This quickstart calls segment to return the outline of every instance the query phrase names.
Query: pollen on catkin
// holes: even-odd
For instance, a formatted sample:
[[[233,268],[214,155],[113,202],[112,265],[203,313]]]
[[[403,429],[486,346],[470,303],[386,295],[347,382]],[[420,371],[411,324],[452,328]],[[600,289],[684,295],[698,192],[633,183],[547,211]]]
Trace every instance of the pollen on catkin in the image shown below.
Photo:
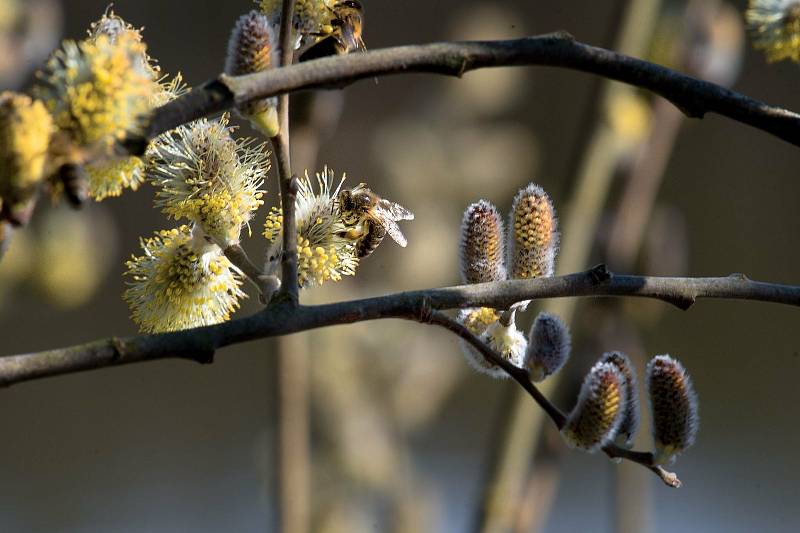
[[[505,263],[504,229],[502,219],[496,207],[486,200],[481,200],[472,204],[465,210],[461,227],[460,258],[460,264],[462,279],[465,283],[478,283],[505,280],[507,275]]]
[[[223,248],[238,242],[242,227],[247,224],[258,207],[263,204],[261,187],[269,169],[269,155],[263,144],[257,145],[250,139],[234,139],[228,126],[228,116],[224,115],[216,120],[202,119],[180,127],[152,143],[150,158],[150,177],[160,189],[156,195],[156,203],[166,214],[175,219],[184,219],[194,222],[217,244]]]
[[[463,325],[472,333],[478,337],[494,350],[503,358],[518,368],[522,368],[527,341],[524,335],[518,331],[513,316],[508,326],[505,326],[499,322],[500,315],[496,309],[483,307],[481,308],[468,308],[460,310],[457,316],[457,321]],[[461,339],[462,351],[469,364],[478,371],[495,378],[507,378],[508,374],[500,367],[487,359],[470,344]]]
[[[225,67],[225,73],[234,76],[251,74],[265,71],[279,64],[277,40],[277,35],[267,16],[257,10],[253,10],[238,19],[229,38]],[[249,120],[268,137],[274,137],[279,132],[279,123],[277,113],[277,97],[253,101],[240,105],[237,110]]]
[[[146,179],[146,163],[152,148],[149,146],[144,158],[134,156],[114,157],[86,164],[86,172],[88,180],[88,195],[97,201],[101,201],[106,198],[120,196],[125,189],[137,190]],[[155,61],[144,52],[139,58],[145,70],[149,70],[153,79],[157,81],[157,85],[150,98],[150,107],[154,109],[171,101],[186,92],[186,86],[180,73],[171,79],[161,75],[160,69]],[[128,38],[142,43],[142,33],[110,10],[98,21],[92,24],[89,31],[90,39],[96,39],[103,34],[113,41],[125,34]]]
[[[755,49],[763,50],[769,62],[787,59],[800,62],[800,0],[750,0],[745,16]]]
[[[66,163],[81,164],[113,155],[113,146],[129,132],[141,130],[143,120],[150,110],[153,95],[159,88],[146,57],[146,47],[139,37],[130,32],[123,32],[113,37],[103,33],[81,42],[67,41],[54,53],[38,76],[38,81],[34,89],[35,96],[43,101],[52,115],[59,130],[58,142],[51,146],[51,157],[56,159],[56,166]]]
[[[10,92],[3,92],[0,96],[0,193],[3,215],[13,223],[24,223],[31,213],[32,202],[44,177],[47,152],[53,128],[51,116],[41,102],[33,100],[27,96]]]
[[[510,216],[507,246],[509,277],[519,279],[553,276],[559,240],[555,210],[551,200],[545,191],[536,184],[531,183],[517,193],[514,199]]]
[[[298,190],[295,206],[298,248],[298,283],[301,288],[308,288],[322,284],[328,281],[340,281],[342,276],[354,276],[358,265],[357,251],[354,241],[346,238],[347,227],[343,223],[337,199],[344,177],[336,185],[334,172],[326,166],[321,173],[316,174],[316,187],[307,172],[298,181]],[[272,244],[269,257],[277,259],[282,255],[282,230],[283,218],[278,208],[272,208],[266,219],[264,235]]]
[[[614,364],[600,362],[595,364],[583,382],[576,406],[569,415],[561,432],[568,445],[591,453],[596,451],[613,440],[621,422],[626,398],[626,390],[624,384],[624,377]]]
[[[646,381],[651,410],[656,464],[667,464],[693,444],[699,427],[698,404],[692,382],[681,363],[667,355],[660,355],[655,357],[648,363],[646,371]]]
[[[123,295],[131,309],[133,319],[143,332],[151,333],[173,331],[224,322],[230,318],[231,313],[239,307],[239,301],[246,296],[241,289],[242,274],[225,256],[217,245],[208,243],[202,235],[185,225],[175,229],[158,232],[155,236],[141,241],[144,255],[133,258],[127,262],[128,288]]]
[[[569,329],[563,321],[556,315],[545,312],[540,312],[530,329],[527,352],[525,358],[525,365],[529,373],[530,379],[535,382],[540,382],[559,371],[568,360],[571,350],[571,337]]]
[[[490,325],[494,323],[500,318],[500,314],[494,308],[482,307],[480,308],[467,308],[459,310],[457,317],[457,321],[466,327],[475,336],[480,337],[487,329]],[[462,351],[468,363],[475,369],[480,372],[497,378],[501,378],[506,375],[504,371],[496,365],[490,362],[477,350],[471,345],[461,338],[460,342]]]
[[[636,377],[635,370],[629,358],[624,353],[617,351],[611,351],[603,354],[599,362],[614,364],[620,372],[624,379],[624,384],[626,391],[626,400],[621,421],[614,441],[618,446],[631,449],[635,435],[638,430],[640,422],[638,385]]]

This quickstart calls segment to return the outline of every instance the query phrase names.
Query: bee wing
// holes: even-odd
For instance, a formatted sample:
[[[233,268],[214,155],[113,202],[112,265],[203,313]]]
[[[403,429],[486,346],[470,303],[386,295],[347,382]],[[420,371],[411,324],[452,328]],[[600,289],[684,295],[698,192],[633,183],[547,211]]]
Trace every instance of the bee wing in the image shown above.
[[[393,220],[386,218],[381,219],[381,223],[384,228],[388,234],[396,243],[402,247],[407,247],[407,240],[400,229],[397,223]]]
[[[405,220],[413,220],[415,216],[411,211],[396,203],[383,199],[381,199],[376,207],[382,214],[382,218],[389,218],[394,221]]]

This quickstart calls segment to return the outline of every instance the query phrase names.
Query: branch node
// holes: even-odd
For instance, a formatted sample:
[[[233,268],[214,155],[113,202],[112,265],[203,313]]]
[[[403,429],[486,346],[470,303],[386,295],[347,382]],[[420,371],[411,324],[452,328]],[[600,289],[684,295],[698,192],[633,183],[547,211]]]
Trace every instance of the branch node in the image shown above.
[[[591,279],[592,285],[598,285],[611,279],[613,275],[609,270],[606,264],[601,263],[591,268],[588,273]]]
[[[742,273],[731,273],[728,277],[732,279],[735,279],[743,281],[750,281],[750,279],[746,274]]]
[[[428,324],[432,324],[433,322],[434,309],[433,308],[430,297],[424,295],[420,303],[419,316],[419,320],[423,323]]]
[[[571,43],[576,41],[576,38],[569,32],[565,30],[558,30],[547,35],[552,38],[558,40],[566,41]]]
[[[123,359],[126,349],[125,344],[122,339],[116,337],[112,337],[109,341],[110,346],[113,350],[112,361],[115,362],[121,361]]]

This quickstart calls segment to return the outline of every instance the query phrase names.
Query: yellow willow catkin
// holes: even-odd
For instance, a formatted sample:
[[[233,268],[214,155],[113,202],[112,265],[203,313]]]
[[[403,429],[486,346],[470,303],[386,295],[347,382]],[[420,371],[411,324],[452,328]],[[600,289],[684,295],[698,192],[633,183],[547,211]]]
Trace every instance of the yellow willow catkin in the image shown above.
[[[266,71],[279,63],[277,41],[277,35],[267,16],[257,10],[253,10],[238,19],[230,36],[225,65],[225,73],[234,76],[246,75]],[[279,132],[279,123],[277,113],[277,97],[256,100],[240,105],[238,111],[269,137],[274,137]]]
[[[2,202],[3,217],[14,223],[25,223],[30,216],[34,199],[44,175],[47,150],[53,129],[52,119],[44,105],[27,96],[10,92],[3,92],[0,96],[0,198]]]
[[[465,210],[461,227],[460,258],[461,277],[464,283],[479,283],[504,280],[507,276],[505,261],[504,230],[501,216],[495,206],[486,200],[481,200],[472,204]]]
[[[553,276],[556,256],[559,240],[556,214],[551,200],[545,191],[536,184],[531,183],[517,193],[513,202],[508,231],[508,265],[510,278],[523,279]]]
[[[591,370],[584,380],[576,406],[569,415],[561,434],[570,446],[590,452],[596,451],[613,440],[621,422],[626,396],[624,378],[615,365],[599,362]]]
[[[692,382],[681,363],[667,355],[660,355],[655,357],[648,363],[646,371],[646,381],[652,417],[653,435],[656,449],[655,458],[657,464],[667,464],[693,444],[699,427],[698,404]]]
[[[603,354],[600,360],[602,362],[613,364],[620,372],[624,378],[624,383],[626,390],[626,396],[627,400],[624,409],[621,422],[615,438],[615,443],[619,446],[627,448],[631,448],[640,423],[638,387],[634,368],[629,358],[624,353],[617,351],[611,351]]]

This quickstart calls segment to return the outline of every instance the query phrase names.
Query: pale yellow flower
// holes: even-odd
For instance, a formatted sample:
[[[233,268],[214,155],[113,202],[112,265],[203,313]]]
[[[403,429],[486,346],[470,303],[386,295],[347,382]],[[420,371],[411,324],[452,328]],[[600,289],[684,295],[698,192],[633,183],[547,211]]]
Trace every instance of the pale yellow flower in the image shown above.
[[[140,241],[145,254],[127,261],[127,275],[131,278],[124,296],[132,311],[132,318],[144,332],[164,332],[220,323],[229,320],[231,315],[239,306],[239,300],[246,296],[241,289],[242,274],[225,256],[217,245],[209,243],[202,234],[185,226],[176,229],[158,232],[155,237]]]

